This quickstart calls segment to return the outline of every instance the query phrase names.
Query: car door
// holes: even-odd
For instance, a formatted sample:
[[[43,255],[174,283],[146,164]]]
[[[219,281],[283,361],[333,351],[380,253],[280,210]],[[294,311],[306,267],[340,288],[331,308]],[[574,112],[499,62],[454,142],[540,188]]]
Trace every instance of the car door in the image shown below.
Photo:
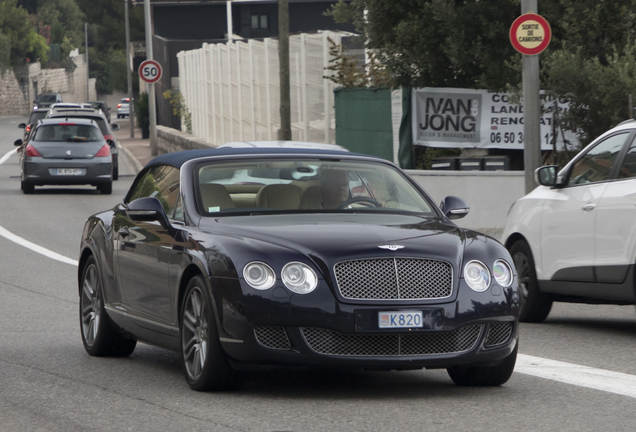
[[[615,162],[630,132],[620,132],[604,139],[593,145],[575,161],[569,170],[567,183],[563,188],[553,189],[544,201],[541,226],[541,261],[544,272],[541,279],[560,281],[594,282],[595,237],[594,232],[598,205],[611,177]]]
[[[622,283],[627,275],[629,266],[634,264],[636,241],[636,143],[631,136],[630,145],[616,173],[616,179],[608,183],[598,206],[595,224],[595,237],[596,251],[595,266],[597,282],[606,283]]]
[[[134,221],[126,215],[126,202],[115,216],[114,229],[117,262],[122,293],[128,310],[142,318],[147,318],[167,325],[173,323],[175,319],[172,305],[172,294],[170,288],[170,257],[174,240],[170,233],[157,221]],[[174,215],[179,191],[179,169],[161,164],[151,168],[139,182],[130,197],[130,202],[137,198],[156,197],[161,203],[168,216]]]

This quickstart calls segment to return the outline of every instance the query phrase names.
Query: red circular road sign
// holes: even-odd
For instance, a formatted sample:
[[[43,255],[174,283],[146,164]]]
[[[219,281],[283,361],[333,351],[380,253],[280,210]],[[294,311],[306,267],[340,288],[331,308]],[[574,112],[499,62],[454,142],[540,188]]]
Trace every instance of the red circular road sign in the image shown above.
[[[147,83],[151,84],[156,82],[160,79],[162,74],[162,70],[161,65],[157,62],[153,60],[146,60],[140,64],[139,69],[139,75],[141,79]]]
[[[526,13],[515,20],[511,26],[509,36],[513,47],[519,52],[526,55],[535,55],[541,53],[549,45],[551,38],[551,30],[547,21],[539,15],[532,13]]]

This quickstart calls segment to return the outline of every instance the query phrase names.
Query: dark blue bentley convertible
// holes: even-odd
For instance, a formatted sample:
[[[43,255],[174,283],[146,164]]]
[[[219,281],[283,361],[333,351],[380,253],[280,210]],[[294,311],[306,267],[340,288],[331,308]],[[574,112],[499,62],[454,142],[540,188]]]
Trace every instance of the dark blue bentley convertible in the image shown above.
[[[129,356],[139,341],[181,352],[188,384],[195,390],[235,389],[241,382],[241,370],[253,365],[289,365],[397,369],[446,368],[452,380],[459,385],[501,385],[511,377],[517,355],[519,292],[510,255],[500,243],[477,232],[459,228],[451,221],[468,213],[466,202],[447,196],[438,207],[411,177],[388,161],[347,152],[306,149],[228,149],[179,152],[156,157],[140,172],[121,205],[88,218],[82,236],[79,269],[80,325],[85,350],[93,356]]]

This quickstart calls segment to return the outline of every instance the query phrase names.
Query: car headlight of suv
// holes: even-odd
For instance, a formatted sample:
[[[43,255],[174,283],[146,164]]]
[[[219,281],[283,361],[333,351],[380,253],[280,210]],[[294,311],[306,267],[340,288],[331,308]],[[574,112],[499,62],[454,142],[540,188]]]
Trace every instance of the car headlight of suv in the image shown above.
[[[490,272],[485,264],[476,260],[474,260],[467,263],[464,268],[464,277],[469,287],[475,291],[480,292],[486,291],[490,285]]]
[[[312,292],[317,287],[318,279],[316,273],[307,265],[300,262],[290,262],[283,267],[281,274],[282,280],[285,286],[294,293],[305,294]]]
[[[272,287],[276,281],[276,277],[273,269],[266,264],[261,262],[254,261],[249,263],[244,267],[243,274],[245,281],[253,288],[259,290],[266,290]]]
[[[504,287],[508,287],[511,285],[513,278],[513,273],[510,265],[505,261],[501,259],[494,262],[493,269],[493,275],[496,281],[500,286]]]

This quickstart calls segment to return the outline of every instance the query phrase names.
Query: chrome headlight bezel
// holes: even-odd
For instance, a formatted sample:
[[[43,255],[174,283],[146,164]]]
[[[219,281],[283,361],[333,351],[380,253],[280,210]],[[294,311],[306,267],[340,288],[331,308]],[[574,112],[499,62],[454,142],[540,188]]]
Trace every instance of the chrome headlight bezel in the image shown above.
[[[491,286],[491,276],[488,267],[482,262],[478,260],[472,260],[465,264],[463,274],[467,284],[471,289],[477,292],[484,292]],[[473,273],[477,270],[477,274]]]
[[[514,278],[512,267],[508,262],[502,259],[499,259],[494,262],[493,267],[493,276],[498,285],[506,288],[511,286]],[[503,269],[503,274],[497,269],[501,266]]]
[[[260,261],[253,261],[248,263],[244,266],[243,273],[244,279],[248,285],[257,290],[267,290],[274,286],[276,279],[276,275],[273,269],[265,263]],[[255,278],[253,274],[251,276],[249,271],[254,269],[259,269],[262,273],[260,277]]]
[[[318,284],[318,278],[316,273],[309,265],[297,261],[293,261],[286,264],[281,271],[281,278],[285,286],[291,291],[298,294],[308,294],[315,290]]]

